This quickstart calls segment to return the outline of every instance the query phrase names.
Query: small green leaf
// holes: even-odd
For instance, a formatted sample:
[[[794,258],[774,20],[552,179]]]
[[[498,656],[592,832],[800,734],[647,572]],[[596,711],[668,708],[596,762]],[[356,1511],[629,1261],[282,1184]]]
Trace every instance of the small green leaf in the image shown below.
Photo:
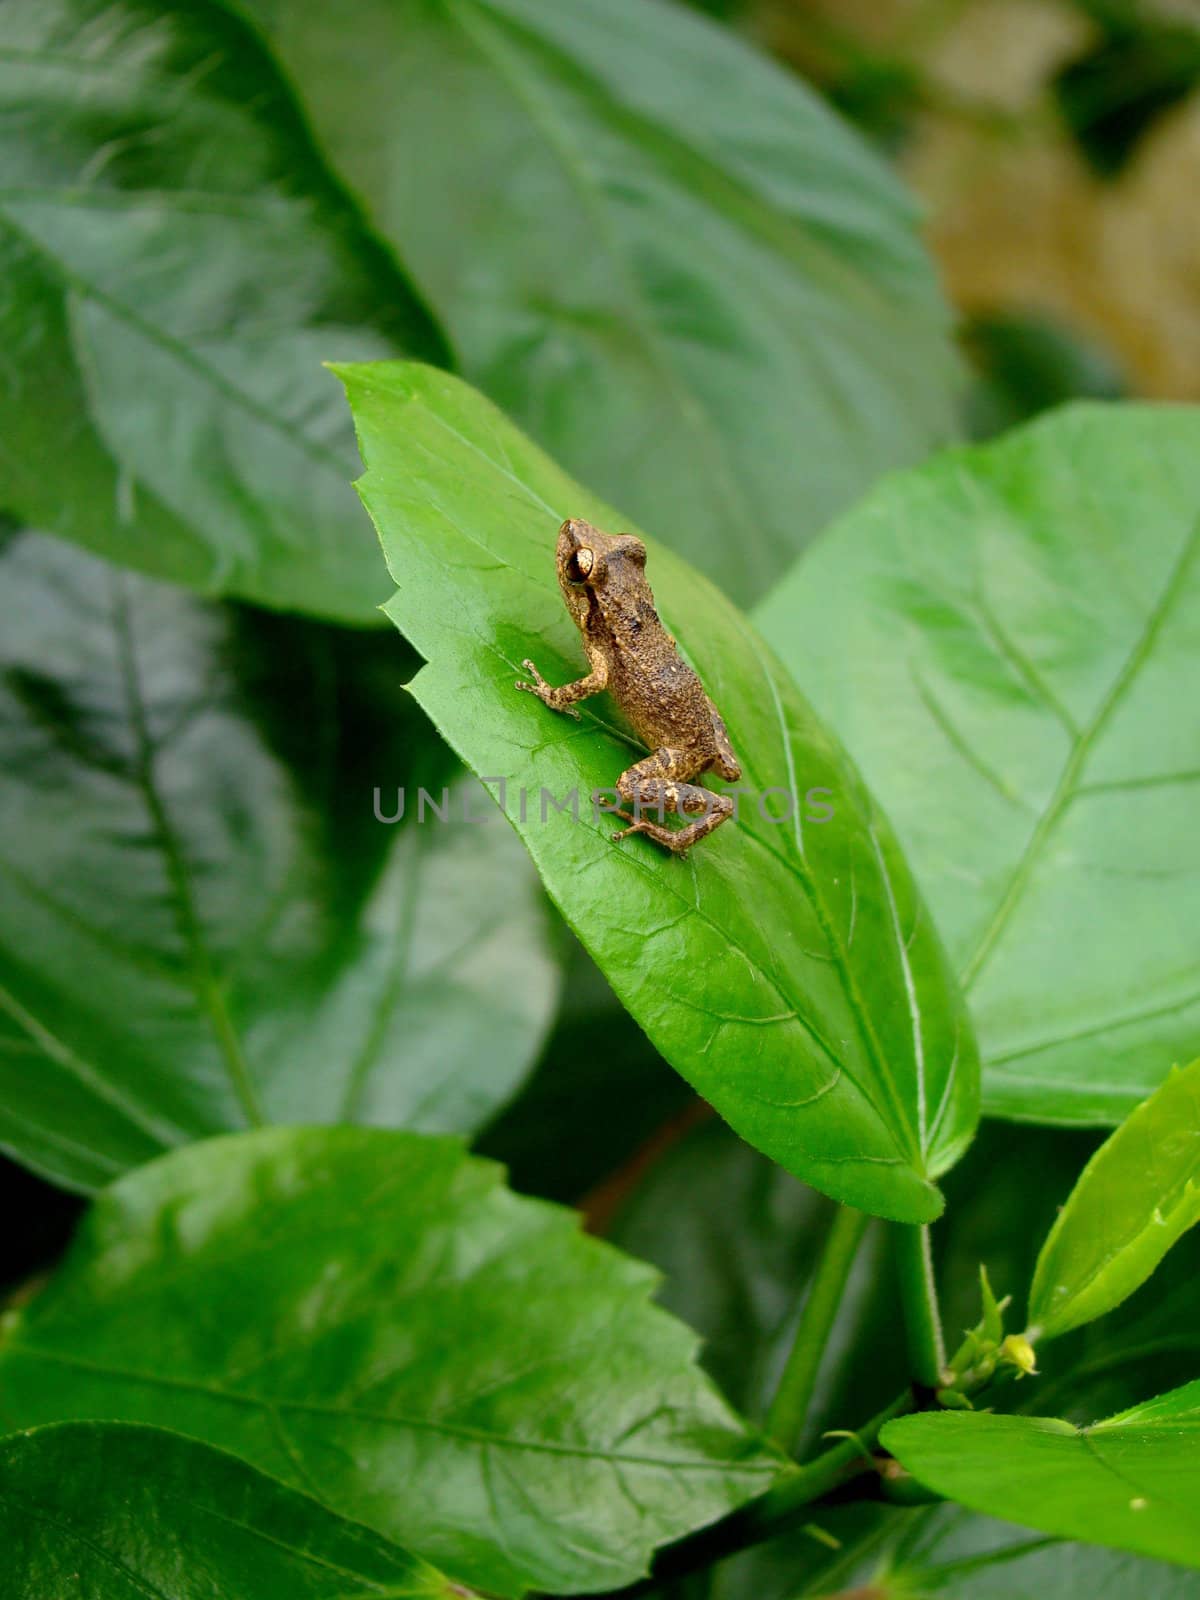
[[[360,1122],[472,1132],[513,1092],[534,1058],[553,1009],[559,979],[540,887],[510,830],[474,781],[467,780],[398,681],[401,663],[394,635],[348,631],[206,603],[38,534],[0,537],[0,1147],[71,1188],[91,1189],[177,1143],[260,1121]],[[440,806],[450,785],[451,819],[418,821],[422,783]],[[393,814],[404,789],[404,820],[393,826],[377,820]],[[466,803],[488,822],[461,821]]]
[[[1200,408],[1079,405],[1055,413],[993,444],[944,456],[883,486],[808,551],[756,614],[760,627],[853,753],[892,818],[960,974],[984,1056],[984,1107],[993,1114],[1054,1123],[1117,1123],[1156,1087],[1170,1061],[1190,1060],[1200,1033],[1200,830],[1196,826],[1200,768],[1200,632]]]
[[[999,1344],[1003,1336],[1003,1314],[1004,1306],[997,1302],[988,1277],[986,1265],[980,1264],[980,1286],[983,1314],[980,1326],[980,1332],[983,1338],[994,1344]]]
[[[90,0],[40,0],[0,7],[0,348],[7,352],[0,401],[5,470],[0,509],[118,562],[201,590],[357,622],[371,621],[387,587],[375,540],[350,488],[354,440],[319,362],[406,353],[441,360],[444,347],[422,306],[323,168],[276,69],[232,7]]]
[[[101,1194],[61,1269],[41,1294],[12,1317],[0,1345],[0,1414],[21,1427],[74,1418],[160,1424],[228,1450],[481,1587],[511,1596],[531,1587],[558,1592],[622,1587],[644,1572],[655,1546],[684,1535],[767,1489],[788,1465],[736,1417],[694,1363],[697,1337],[650,1301],[654,1271],[580,1232],[575,1213],[508,1192],[497,1169],[445,1138],[344,1128],[271,1129],[190,1146],[145,1167]]]
[[[396,1600],[470,1600],[470,1592],[405,1551],[225,1453],[156,1428],[83,1423],[50,1427],[0,1440],[0,1561],[5,1592],[29,1600],[118,1600],[151,1595],[160,1600]]]
[[[514,686],[529,655],[552,682],[580,676],[580,637],[559,593],[554,556],[558,525],[565,516],[585,516],[614,531],[627,524],[568,479],[481,396],[456,379],[417,365],[385,363],[342,369],[368,469],[361,486],[398,588],[387,612],[427,661],[411,688],[445,737],[496,793],[536,861],[552,897],[657,1048],[744,1137],[812,1185],[858,1208],[907,1221],[929,1220],[942,1206],[932,1180],[953,1163],[971,1137],[976,1115],[976,1059],[969,1029],[937,935],[887,826],[852,765],[741,614],[697,572],[651,541],[647,574],[662,613],[722,713],[743,768],[741,815],[680,860],[640,837],[612,843],[613,818],[595,813],[590,800],[643,754],[606,700],[584,702],[582,723],[555,714]],[[579,818],[549,809],[576,798]]]
[[[1075,1538],[1200,1567],[1200,1384],[1200,1380],[1082,1430],[1057,1419],[958,1412],[904,1417],[886,1424],[880,1440],[917,1479],[944,1496],[984,1513],[1021,1523],[1064,1538]]]
[[[1178,1238],[1200,1219],[1200,1059],[1181,1071],[1175,1069],[1150,1099],[1136,1109],[1092,1157],[1060,1213],[1038,1257],[1028,1314],[1032,1336],[1050,1339],[1107,1313],[1145,1282]]]
[[[764,592],[806,540],[886,470],[915,459],[957,432],[959,374],[946,313],[909,199],[885,165],[801,82],[732,34],[655,0],[357,0],[353,20],[302,0],[240,0],[287,74],[325,154],[436,311],[468,375],[578,478],[622,505],[744,603]]]

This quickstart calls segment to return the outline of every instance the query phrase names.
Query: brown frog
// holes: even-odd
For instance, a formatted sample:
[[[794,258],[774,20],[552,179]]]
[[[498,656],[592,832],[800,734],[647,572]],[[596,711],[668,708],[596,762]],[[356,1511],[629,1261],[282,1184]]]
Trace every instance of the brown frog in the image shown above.
[[[639,832],[680,854],[735,813],[732,799],[692,782],[710,769],[731,782],[742,774],[720,714],[660,620],[645,575],[646,550],[641,540],[629,535],[610,536],[582,519],[567,519],[559,530],[556,561],[560,589],[581,636],[591,670],[587,676],[562,686],[548,685],[530,659],[521,663],[534,681],[518,681],[515,687],[535,695],[551,708],[579,717],[575,702],[608,689],[651,755],[629,767],[617,780],[618,795],[635,810],[614,813],[632,825],[613,835],[614,841]],[[664,825],[665,814],[702,815],[676,831]],[[656,812],[657,822],[642,815],[644,809]]]

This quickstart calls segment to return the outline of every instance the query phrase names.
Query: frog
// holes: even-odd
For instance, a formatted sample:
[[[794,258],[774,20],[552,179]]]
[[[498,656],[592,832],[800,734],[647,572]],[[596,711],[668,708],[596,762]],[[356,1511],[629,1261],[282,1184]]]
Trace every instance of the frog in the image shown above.
[[[521,663],[530,680],[516,680],[516,689],[533,694],[552,710],[579,718],[578,702],[608,689],[636,736],[651,753],[622,772],[615,783],[617,793],[627,809],[612,813],[630,825],[610,836],[615,843],[638,833],[680,857],[735,814],[734,799],[695,782],[710,770],[731,783],[740,780],[741,769],[723,719],[660,617],[645,572],[647,553],[643,540],[628,533],[609,535],[583,518],[567,518],[559,527],[555,557],[559,589],[580,635],[590,670],[585,676],[561,686],[548,683],[529,658]],[[694,819],[675,829],[666,825],[666,814]],[[653,809],[658,819],[642,814]]]

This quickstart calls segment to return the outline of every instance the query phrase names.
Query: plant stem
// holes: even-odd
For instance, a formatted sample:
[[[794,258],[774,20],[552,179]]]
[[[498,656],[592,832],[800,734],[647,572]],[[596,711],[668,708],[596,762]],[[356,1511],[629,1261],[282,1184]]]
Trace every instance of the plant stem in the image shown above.
[[[907,1390],[854,1432],[800,1468],[798,1472],[734,1515],[745,1518],[747,1525],[755,1531],[750,1543],[774,1536],[792,1523],[797,1513],[841,1484],[857,1468],[867,1468],[880,1431],[887,1422],[913,1409],[913,1395]]]
[[[765,1418],[766,1431],[790,1455],[799,1447],[820,1366],[854,1260],[869,1219],[865,1213],[839,1205],[824,1242],[813,1273],[793,1343],[776,1392]]]
[[[800,1469],[766,1494],[711,1526],[661,1551],[655,1562],[652,1576],[620,1592],[623,1600],[631,1600],[653,1593],[664,1579],[684,1576],[705,1568],[734,1553],[782,1534],[806,1519],[808,1506],[869,1464],[870,1454],[885,1423],[913,1409],[913,1395],[907,1390],[854,1433]]]
[[[928,1226],[895,1224],[897,1266],[912,1378],[930,1390],[942,1385],[942,1371],[947,1364],[933,1269]]]

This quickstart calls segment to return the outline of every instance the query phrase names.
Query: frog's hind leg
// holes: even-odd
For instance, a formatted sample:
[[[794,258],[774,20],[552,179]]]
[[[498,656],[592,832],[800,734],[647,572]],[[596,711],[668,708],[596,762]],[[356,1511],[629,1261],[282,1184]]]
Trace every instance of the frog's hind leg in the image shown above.
[[[733,748],[724,722],[711,698],[705,696],[711,717],[716,754],[707,766],[716,772],[727,781],[736,782],[741,778],[741,768]]]
[[[734,804],[731,798],[684,780],[694,772],[695,763],[680,752],[662,747],[652,755],[630,767],[617,779],[617,790],[623,801],[635,808],[633,813],[623,811],[615,814],[632,825],[612,836],[615,842],[630,834],[643,833],[672,852],[681,854],[734,814]],[[665,825],[666,813],[681,815],[704,814],[676,831]],[[653,812],[658,820],[647,817],[645,811]]]

